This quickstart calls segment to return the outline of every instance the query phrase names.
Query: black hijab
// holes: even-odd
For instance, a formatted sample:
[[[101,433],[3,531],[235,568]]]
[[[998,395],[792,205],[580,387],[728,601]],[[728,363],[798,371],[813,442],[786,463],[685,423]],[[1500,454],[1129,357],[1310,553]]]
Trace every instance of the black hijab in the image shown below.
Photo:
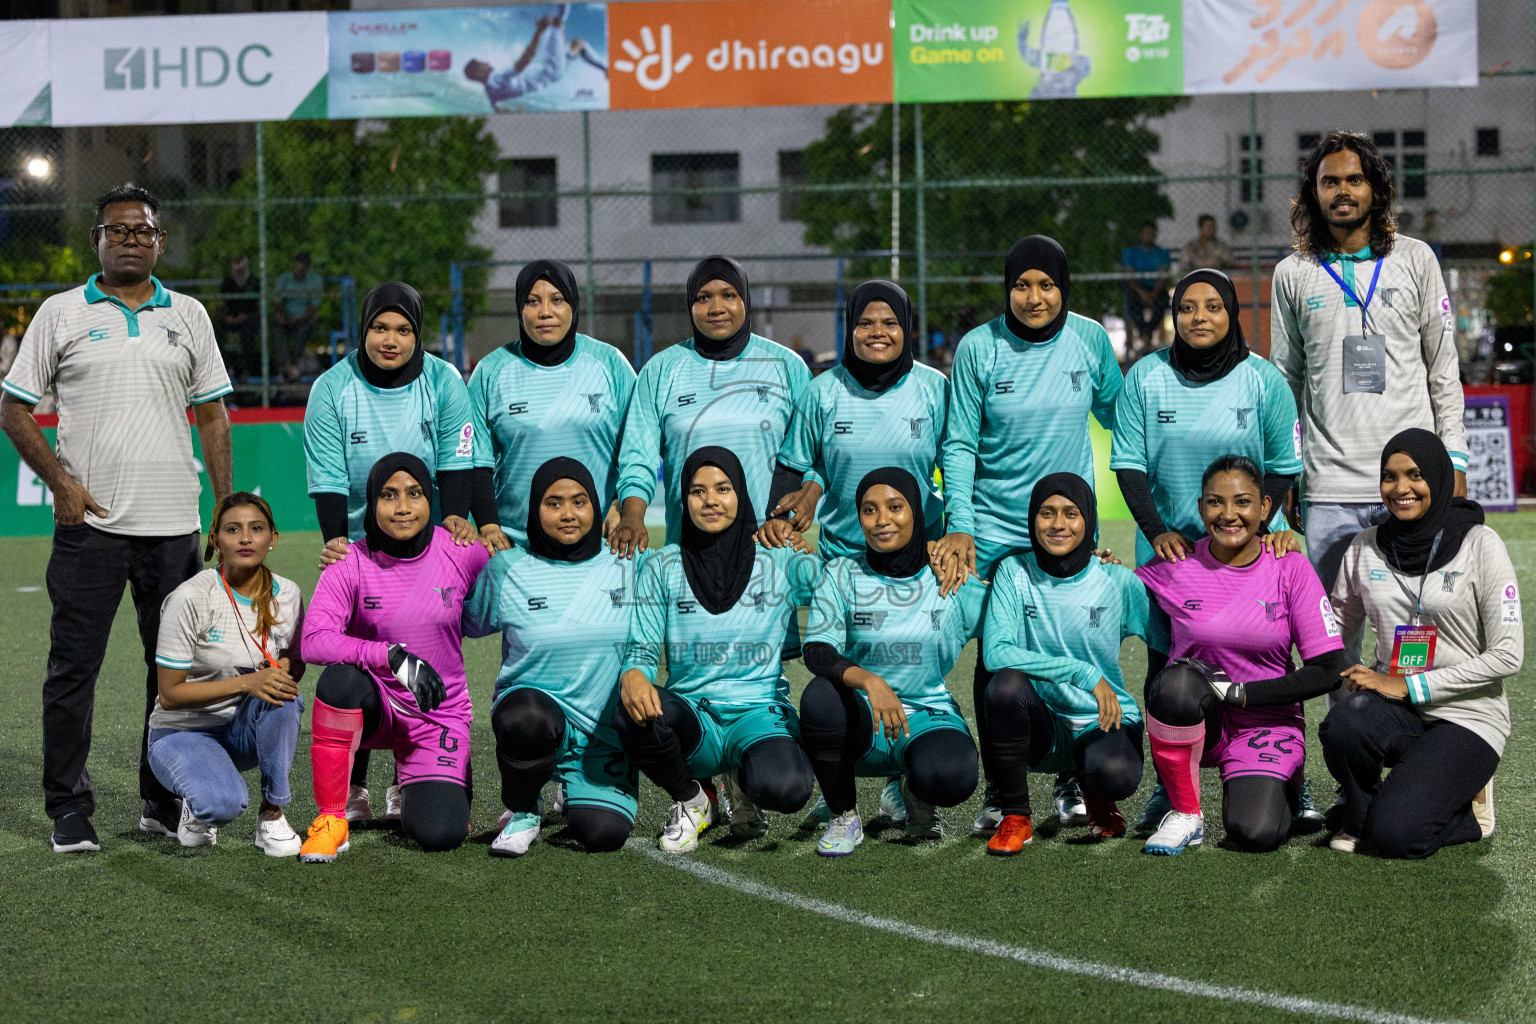
[[[906,499],[912,513],[912,533],[908,541],[903,547],[891,552],[880,552],[870,547],[866,537],[865,556],[870,569],[888,578],[908,578],[917,574],[929,564],[922,492],[915,478],[906,470],[895,467],[884,467],[870,472],[861,479],[856,492],[856,500],[861,507],[864,495],[872,487],[883,484],[896,490]]]
[[[401,559],[415,558],[424,552],[431,543],[435,527],[430,521],[414,536],[406,540],[398,540],[388,535],[377,521],[377,505],[380,494],[388,480],[397,472],[403,470],[414,478],[422,487],[430,504],[434,499],[434,487],[430,471],[423,461],[410,453],[396,452],[381,457],[370,470],[367,483],[368,504],[364,516],[365,535],[370,548],[374,551]]]
[[[1032,235],[1021,240],[1012,247],[1006,257],[1004,288],[1005,321],[1009,331],[1022,340],[1029,342],[1043,342],[1051,340],[1059,333],[1067,320],[1070,279],[1067,257],[1061,245],[1053,239],[1043,235]],[[1032,269],[1042,271],[1053,281],[1061,296],[1061,306],[1055,317],[1042,328],[1031,328],[1013,314],[1011,301],[1011,293],[1015,283],[1024,272]]]
[[[912,312],[909,297],[899,286],[887,280],[872,280],[857,287],[847,302],[842,364],[864,389],[878,393],[886,390],[901,381],[911,369],[914,361],[914,339],[912,335]],[[876,300],[890,304],[900,325],[903,336],[902,349],[895,359],[885,363],[871,363],[857,355],[854,340],[854,327],[867,306]]]
[[[1391,456],[1400,452],[1408,454],[1417,465],[1430,490],[1430,506],[1423,516],[1413,521],[1404,521],[1391,516],[1378,527],[1378,543],[1390,565],[1406,575],[1421,576],[1438,569],[1454,558],[1471,527],[1484,523],[1483,509],[1476,502],[1454,496],[1455,471],[1445,446],[1438,436],[1428,430],[1412,428],[1396,434],[1384,447],[1381,458],[1383,472]],[[1441,538],[1432,560],[1429,555],[1438,533]]]
[[[1176,317],[1185,291],[1195,283],[1204,283],[1212,286],[1220,297],[1229,318],[1228,333],[1213,346],[1204,349],[1192,346],[1181,337],[1176,329],[1169,356],[1170,364],[1186,380],[1196,383],[1222,379],[1249,356],[1250,351],[1240,324],[1239,307],[1233,282],[1222,271],[1211,269],[1198,269],[1186,275],[1178,282],[1173,293],[1172,306]]]
[[[740,462],[734,453],[724,447],[708,446],[691,453],[683,464],[682,483],[685,505],[681,527],[680,545],[685,575],[696,598],[710,614],[722,614],[735,606],[745,592],[754,568],[756,547],[753,537],[758,525]],[[698,471],[705,465],[713,465],[726,474],[736,492],[738,509],[735,521],[721,533],[711,534],[697,527],[686,510],[686,496]]]
[[[704,358],[720,361],[733,359],[744,351],[751,333],[751,297],[747,275],[739,263],[727,256],[708,256],[697,264],[688,278],[686,304],[692,326],[695,349]],[[710,281],[719,279],[731,285],[741,296],[745,309],[745,316],[741,327],[733,336],[722,341],[713,340],[703,333],[692,320],[692,311],[695,297],[701,288]]]
[[[413,287],[403,282],[393,281],[377,285],[365,297],[362,310],[360,347],[358,354],[358,368],[367,382],[380,389],[395,389],[411,383],[423,373],[425,352],[422,325],[423,310],[421,297]],[[406,362],[396,369],[385,369],[375,364],[367,354],[366,339],[372,323],[377,316],[388,311],[399,313],[411,323],[415,337],[415,347]]]
[[[532,477],[526,529],[530,553],[554,561],[583,562],[599,554],[602,542],[601,513],[597,510],[596,491],[590,473],[581,462],[567,457],[557,457],[542,464]],[[539,509],[547,491],[553,484],[562,479],[572,480],[584,488],[594,509],[594,520],[591,527],[582,538],[572,543],[563,542],[549,535],[543,528],[539,513]]]
[[[1028,512],[1033,553],[1039,568],[1053,578],[1071,578],[1082,572],[1093,558],[1094,541],[1097,531],[1097,517],[1095,496],[1089,484],[1081,477],[1071,473],[1055,473],[1044,477],[1033,487]],[[1084,534],[1082,542],[1065,556],[1057,556],[1046,550],[1036,533],[1036,518],[1046,499],[1058,494],[1064,496],[1078,508],[1084,520]]]
[[[522,354],[533,363],[543,366],[553,366],[563,364],[574,350],[579,322],[580,299],[575,277],[569,266],[559,261],[542,259],[529,262],[519,273],[515,287],[516,306],[519,312],[520,349]],[[571,323],[564,337],[553,345],[544,345],[530,337],[523,326],[522,311],[533,287],[540,280],[547,281],[559,291],[571,309]]]

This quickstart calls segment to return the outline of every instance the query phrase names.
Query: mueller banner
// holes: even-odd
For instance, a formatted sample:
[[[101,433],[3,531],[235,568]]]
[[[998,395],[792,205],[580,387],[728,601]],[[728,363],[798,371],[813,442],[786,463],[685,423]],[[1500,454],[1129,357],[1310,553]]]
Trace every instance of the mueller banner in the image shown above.
[[[692,0],[688,2],[613,3],[608,6],[610,36],[613,41],[609,105],[614,109],[889,103],[892,96],[890,0],[787,0],[771,3],[743,0]]]
[[[51,123],[51,100],[49,54],[51,21],[7,21],[0,31],[0,65],[6,69],[4,84],[0,91],[0,127],[22,125],[47,125]]]
[[[1186,53],[1206,55],[1185,67],[1185,91],[1190,93],[1263,92],[1475,86],[1477,82],[1477,11],[1473,0],[1184,0],[1183,43]]]
[[[895,0],[893,26],[895,97],[898,102],[926,102],[1180,94],[1183,90],[1184,69],[1181,0]]]
[[[326,24],[324,12],[60,20],[50,24],[51,107],[53,125],[115,125],[325,118]]]
[[[607,109],[609,96],[605,5],[599,2],[461,9],[349,11],[329,14],[329,116],[335,118],[451,115],[476,115],[505,112]]]

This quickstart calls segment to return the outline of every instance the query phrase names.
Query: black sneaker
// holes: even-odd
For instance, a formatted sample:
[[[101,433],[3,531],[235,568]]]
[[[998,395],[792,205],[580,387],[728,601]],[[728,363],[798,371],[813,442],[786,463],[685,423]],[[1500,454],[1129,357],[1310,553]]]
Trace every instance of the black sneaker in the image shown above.
[[[181,800],[173,798],[168,800],[156,801],[146,800],[143,805],[139,826],[141,831],[172,837],[176,837],[181,815]]]
[[[100,842],[88,816],[82,813],[72,812],[63,815],[55,820],[51,841],[53,851],[59,853],[84,852],[100,851]]]

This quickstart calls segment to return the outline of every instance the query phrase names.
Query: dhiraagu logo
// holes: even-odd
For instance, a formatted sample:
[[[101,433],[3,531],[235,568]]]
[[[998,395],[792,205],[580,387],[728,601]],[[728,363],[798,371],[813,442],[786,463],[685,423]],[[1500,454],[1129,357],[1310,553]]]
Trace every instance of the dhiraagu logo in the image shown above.
[[[103,50],[103,89],[116,91],[173,88],[215,88],[225,84],[233,75],[246,86],[255,88],[267,84],[273,77],[270,67],[273,52],[262,43],[252,43],[233,53],[218,46],[207,45],[192,47],[108,47]]]

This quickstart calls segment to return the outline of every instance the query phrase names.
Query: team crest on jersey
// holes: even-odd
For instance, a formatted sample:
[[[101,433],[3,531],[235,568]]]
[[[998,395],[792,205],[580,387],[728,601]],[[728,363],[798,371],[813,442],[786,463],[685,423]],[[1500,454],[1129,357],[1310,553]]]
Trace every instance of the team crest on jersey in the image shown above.
[[[909,426],[912,439],[921,439],[921,427],[928,421],[928,417],[907,417],[906,420]]]
[[[425,419],[419,422],[419,428],[424,442],[431,442],[433,438],[432,435],[432,425],[430,420]]]
[[[1285,609],[1283,602],[1267,602],[1261,599],[1255,599],[1264,611],[1267,622],[1274,622],[1279,620]]]
[[[1068,370],[1060,371],[1068,376],[1074,393],[1078,393],[1082,391],[1083,380],[1088,372],[1085,368],[1080,370]]]
[[[1107,606],[1084,606],[1084,610],[1088,612],[1089,618],[1089,628],[1095,628],[1100,627],[1103,613],[1107,610]]]
[[[431,588],[436,594],[437,593],[442,601],[443,607],[446,610],[451,608],[454,595],[458,588],[455,586],[435,587]]]
[[[1248,417],[1250,413],[1254,411],[1254,407],[1231,407],[1236,417],[1236,426],[1240,429],[1245,429],[1248,425]]]
[[[760,613],[766,612],[767,606],[768,595],[766,591],[760,590],[749,595],[754,610]]]
[[[179,332],[166,327],[167,337],[168,343],[173,346],[179,346],[181,343],[181,336]]]
[[[1440,570],[1439,573],[1442,577],[1442,592],[1447,593],[1454,593],[1455,582],[1458,577],[1464,574],[1462,571],[1454,571]]]
[[[1387,307],[1396,310],[1396,301],[1403,289],[1395,287],[1384,287],[1378,290],[1377,295]]]
[[[764,404],[768,403],[770,387],[767,385],[755,385],[754,388],[760,403]]]
[[[623,607],[626,587],[622,587],[607,589],[606,592],[610,598],[614,607]]]
[[[602,397],[602,393],[582,393],[583,397],[587,399],[592,413],[597,413],[600,408],[599,404]]]
[[[930,609],[931,627],[932,631],[939,631],[942,627],[943,609]]]

